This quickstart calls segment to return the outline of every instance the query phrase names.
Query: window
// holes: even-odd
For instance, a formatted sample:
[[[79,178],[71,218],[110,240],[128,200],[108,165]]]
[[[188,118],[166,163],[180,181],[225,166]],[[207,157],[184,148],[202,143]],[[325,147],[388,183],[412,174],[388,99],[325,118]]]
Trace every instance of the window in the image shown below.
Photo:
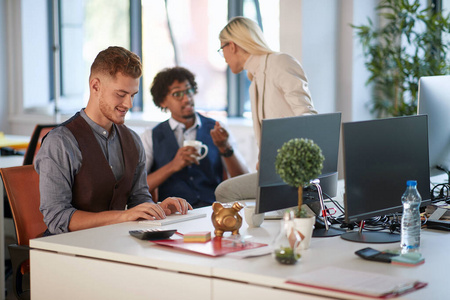
[[[250,110],[248,91],[249,82],[245,74],[235,75],[230,73],[224,60],[216,51],[220,45],[218,38],[219,32],[227,22],[228,18],[237,15],[244,15],[258,22],[262,26],[270,46],[275,50],[279,50],[279,1],[267,0],[104,0],[56,0],[57,7],[53,6],[56,1],[44,0],[22,0],[23,84],[23,108],[27,112],[53,113],[55,101],[61,113],[70,115],[86,105],[89,94],[88,78],[90,66],[97,53],[111,45],[120,45],[137,53],[142,57],[143,67],[143,74],[139,96],[135,101],[134,112],[143,112],[144,119],[158,121],[165,120],[169,116],[154,106],[149,90],[153,78],[161,69],[178,65],[188,68],[195,74],[199,87],[199,92],[195,99],[197,109],[217,118],[229,116],[242,116]],[[58,12],[56,20],[52,17]]]
[[[88,79],[91,65],[99,51],[106,48],[111,45],[121,46],[128,49],[130,44],[130,12],[129,1],[125,0],[92,0],[84,1],[60,0],[60,7],[61,67],[61,94],[63,98],[60,111],[70,113],[76,111],[87,104],[89,93]]]
[[[226,63],[216,51],[220,45],[218,38],[219,31],[227,21],[227,2],[214,0],[171,0],[167,2],[167,12],[165,6],[165,1],[142,1],[142,56],[144,69],[143,82],[144,116],[153,120],[162,120],[167,119],[169,113],[162,113],[159,108],[154,106],[149,90],[153,78],[161,69],[177,65],[185,67],[195,74],[199,89],[195,99],[197,111],[224,112],[227,106],[227,100]]]

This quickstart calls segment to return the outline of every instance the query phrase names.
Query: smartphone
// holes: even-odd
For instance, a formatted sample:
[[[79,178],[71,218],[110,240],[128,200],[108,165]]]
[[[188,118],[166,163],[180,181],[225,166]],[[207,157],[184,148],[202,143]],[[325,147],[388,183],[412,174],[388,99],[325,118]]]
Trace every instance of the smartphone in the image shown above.
[[[369,260],[383,262],[390,263],[393,256],[398,256],[398,254],[391,253],[387,252],[383,252],[369,247],[358,250],[354,253],[364,259]]]

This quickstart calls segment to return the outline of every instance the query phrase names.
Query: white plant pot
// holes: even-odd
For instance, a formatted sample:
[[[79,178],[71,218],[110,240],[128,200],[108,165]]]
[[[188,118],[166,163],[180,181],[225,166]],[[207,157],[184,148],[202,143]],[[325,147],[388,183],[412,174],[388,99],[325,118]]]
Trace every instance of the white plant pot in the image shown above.
[[[297,249],[303,250],[308,249],[310,245],[310,243],[312,236],[313,231],[315,227],[315,216],[311,216],[313,217],[303,218],[295,218],[294,221],[295,229],[301,234],[302,240],[299,245]]]

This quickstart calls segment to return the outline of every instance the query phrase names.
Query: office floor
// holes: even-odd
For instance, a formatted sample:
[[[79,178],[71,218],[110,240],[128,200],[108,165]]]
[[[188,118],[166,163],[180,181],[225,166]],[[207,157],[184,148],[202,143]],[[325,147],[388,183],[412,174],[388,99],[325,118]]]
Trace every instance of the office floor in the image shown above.
[[[6,291],[5,292],[5,299],[8,300],[13,300],[15,299],[12,288],[13,285],[12,280],[12,275],[6,274],[7,277],[5,283],[5,287]],[[8,266],[6,262],[5,263],[5,269],[8,270]]]
[[[5,285],[5,290],[6,288],[5,295],[5,300],[15,300],[17,299],[14,294],[13,289],[13,276],[11,275],[6,278]],[[24,289],[28,289],[29,288],[28,286],[24,286]]]
[[[14,224],[12,218],[5,217],[4,221],[5,229],[5,271],[6,275],[5,286],[6,291],[5,292],[5,300],[14,300],[16,299],[14,295],[13,288],[13,279],[8,250],[7,245],[16,243]],[[7,271],[10,270],[10,273]]]

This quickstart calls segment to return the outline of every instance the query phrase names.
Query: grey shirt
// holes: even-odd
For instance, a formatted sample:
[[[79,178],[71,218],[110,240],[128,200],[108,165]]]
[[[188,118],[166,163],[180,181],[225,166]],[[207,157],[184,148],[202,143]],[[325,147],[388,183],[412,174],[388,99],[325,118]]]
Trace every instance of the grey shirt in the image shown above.
[[[75,176],[79,171],[81,167],[82,156],[76,140],[72,133],[64,126],[59,126],[48,134],[35,159],[35,168],[40,177],[40,210],[44,216],[44,220],[50,232],[54,234],[68,232],[69,223],[72,215],[76,210],[72,205],[72,190]],[[121,144],[117,132],[116,125],[113,126],[110,134],[103,128],[90,119],[82,109],[79,114],[90,126],[117,180],[123,176],[124,167]],[[130,208],[145,202],[153,202],[147,186],[145,166],[145,155],[142,143],[139,137],[134,131],[130,130],[139,153],[139,162],[135,172],[130,196],[127,202],[127,207]]]

